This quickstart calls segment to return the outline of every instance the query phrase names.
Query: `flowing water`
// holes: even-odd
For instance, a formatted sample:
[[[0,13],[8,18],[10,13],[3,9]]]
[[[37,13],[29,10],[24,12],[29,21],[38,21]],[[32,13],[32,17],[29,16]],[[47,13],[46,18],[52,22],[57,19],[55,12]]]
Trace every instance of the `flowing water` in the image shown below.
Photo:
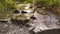
[[[26,21],[24,21],[24,22],[23,21],[17,21],[17,20],[13,22],[9,21],[5,23],[4,22],[0,22],[0,34],[30,34],[31,33],[31,34],[35,34],[28,31],[32,31],[38,34],[41,34],[41,32],[42,32],[42,34],[44,33],[45,34],[44,32],[41,31],[45,31],[45,30],[52,30],[53,31],[53,29],[59,29],[60,28],[60,25],[58,25],[59,24],[58,19],[56,19],[57,18],[56,15],[52,14],[51,12],[50,15],[42,15],[42,14],[39,14],[36,12],[34,13],[34,15],[36,18],[35,20],[31,20],[27,23],[26,24],[30,25],[30,27],[27,27],[25,25],[21,25],[21,22],[23,22],[25,24],[24,22]],[[49,31],[50,33],[51,31]],[[58,31],[58,30],[55,30]],[[40,33],[37,32],[40,32]],[[57,32],[56,32],[57,33]]]

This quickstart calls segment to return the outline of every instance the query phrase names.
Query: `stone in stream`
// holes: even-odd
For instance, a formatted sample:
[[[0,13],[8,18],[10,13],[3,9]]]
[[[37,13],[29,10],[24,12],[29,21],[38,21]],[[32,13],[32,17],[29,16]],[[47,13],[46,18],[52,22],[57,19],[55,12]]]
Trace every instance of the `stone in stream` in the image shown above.
[[[29,3],[25,5],[27,6],[23,7],[26,9],[20,10],[22,9],[18,9],[13,12],[13,19],[23,20],[32,18],[32,15],[35,19],[34,14],[36,11],[35,7],[34,9],[33,6]],[[18,6],[20,7],[19,4]],[[18,8],[18,7],[17,6],[17,8]]]

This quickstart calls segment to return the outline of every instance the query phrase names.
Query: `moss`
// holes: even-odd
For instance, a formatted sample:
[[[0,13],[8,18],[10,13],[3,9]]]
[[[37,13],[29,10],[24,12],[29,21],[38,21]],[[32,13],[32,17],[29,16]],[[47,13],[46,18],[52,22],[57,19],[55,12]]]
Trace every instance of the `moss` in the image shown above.
[[[0,13],[0,19],[5,19],[7,18],[5,17],[10,18],[13,12],[13,10],[9,10],[11,11],[5,11],[7,12]]]

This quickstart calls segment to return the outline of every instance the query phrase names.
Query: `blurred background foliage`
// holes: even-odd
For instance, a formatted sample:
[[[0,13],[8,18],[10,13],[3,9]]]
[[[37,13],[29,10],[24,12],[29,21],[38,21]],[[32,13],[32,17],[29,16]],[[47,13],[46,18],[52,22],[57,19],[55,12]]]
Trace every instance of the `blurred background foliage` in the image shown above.
[[[60,13],[60,8],[59,10],[60,6],[60,0],[0,0],[0,11],[6,10],[10,9],[8,10],[13,9],[15,8],[14,4],[15,5],[19,3],[33,3],[37,5],[40,5],[42,9],[46,10],[50,10],[58,14]]]

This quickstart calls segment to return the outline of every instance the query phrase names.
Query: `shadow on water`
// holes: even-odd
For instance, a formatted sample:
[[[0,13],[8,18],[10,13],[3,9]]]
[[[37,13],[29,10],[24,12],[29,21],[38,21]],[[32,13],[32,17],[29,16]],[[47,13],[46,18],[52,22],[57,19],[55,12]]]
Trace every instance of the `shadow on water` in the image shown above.
[[[36,33],[39,34],[60,34],[60,29],[54,29],[52,30],[48,30]]]
[[[12,19],[10,20],[14,23],[11,24],[14,24],[18,26],[21,26],[19,25],[30,27],[27,23],[30,21],[28,19],[24,20],[20,20]]]
[[[7,21],[0,21],[0,23],[7,23]]]

